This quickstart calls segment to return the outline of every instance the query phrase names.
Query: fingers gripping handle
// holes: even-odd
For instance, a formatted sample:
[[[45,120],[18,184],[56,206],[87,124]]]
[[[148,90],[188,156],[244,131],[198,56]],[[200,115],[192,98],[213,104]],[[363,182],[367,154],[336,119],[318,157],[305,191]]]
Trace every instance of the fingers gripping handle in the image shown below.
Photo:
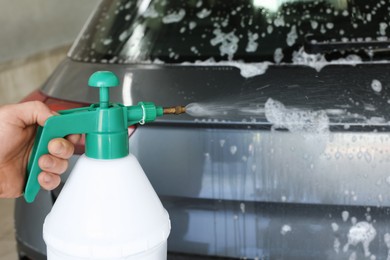
[[[24,195],[26,201],[30,203],[33,202],[40,189],[40,186],[38,182],[38,176],[41,171],[40,167],[38,165],[38,159],[44,154],[48,154],[48,143],[52,138],[62,137],[57,134],[53,135],[49,138],[42,138],[42,132],[45,132],[46,136],[48,136],[44,128],[40,126],[37,132],[34,145],[29,163],[27,169],[27,180]]]
[[[72,113],[61,115],[50,117],[46,122],[44,126],[38,128],[35,141],[27,168],[26,179],[27,179],[24,194],[25,200],[30,203],[33,202],[40,189],[40,186],[38,182],[38,176],[41,170],[38,164],[38,161],[41,156],[48,153],[48,145],[49,141],[55,138],[64,137],[70,134],[83,133],[89,132],[88,126],[92,124],[80,124],[76,122],[85,122],[85,120],[93,120],[93,114],[87,111],[82,113],[77,113],[77,120]]]

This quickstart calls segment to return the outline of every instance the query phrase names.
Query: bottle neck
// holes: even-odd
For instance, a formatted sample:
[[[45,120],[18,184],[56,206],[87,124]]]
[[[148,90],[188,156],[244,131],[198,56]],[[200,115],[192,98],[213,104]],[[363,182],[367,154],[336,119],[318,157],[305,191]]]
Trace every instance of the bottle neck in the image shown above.
[[[85,153],[87,157],[98,159],[115,159],[124,157],[129,154],[128,142],[127,119],[127,109],[123,105],[117,104],[113,104],[107,108],[99,108],[96,117],[95,127],[96,131],[92,132],[86,134],[86,149]]]
[[[86,134],[86,148],[85,153],[87,157],[97,159],[115,159],[125,157],[129,154],[128,141],[128,135],[127,131],[125,132],[111,133],[107,134],[93,133]]]

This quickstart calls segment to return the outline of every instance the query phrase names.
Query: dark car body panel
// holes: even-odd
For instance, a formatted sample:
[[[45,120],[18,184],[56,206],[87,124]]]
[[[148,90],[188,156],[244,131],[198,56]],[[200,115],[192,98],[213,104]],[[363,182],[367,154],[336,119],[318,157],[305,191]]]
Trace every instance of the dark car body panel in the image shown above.
[[[216,109],[230,107],[228,113],[194,118],[187,115],[176,117],[164,117],[149,125],[139,126],[130,139],[130,151],[137,157],[171,217],[172,229],[168,244],[170,251],[197,255],[261,259],[345,259],[353,254],[359,259],[366,256],[361,243],[351,244],[348,238],[349,230],[358,222],[372,223],[378,233],[369,245],[370,253],[381,259],[387,257],[388,249],[385,239],[390,230],[388,221],[390,152],[389,115],[389,64],[331,65],[319,71],[303,66],[270,66],[264,74],[249,78],[242,77],[238,68],[226,66],[181,66],[156,64],[116,65],[89,64],[65,60],[41,89],[48,96],[65,100],[93,103],[98,101],[98,94],[86,86],[87,79],[94,71],[110,69],[120,77],[122,85],[111,92],[111,100],[129,105],[142,101],[151,101],[164,106],[202,102]],[[325,110],[329,117],[329,131],[321,134],[289,131],[273,128],[262,109],[268,98],[277,99],[288,108],[312,111]],[[53,201],[50,192],[42,192],[32,206],[18,200],[16,211],[17,236],[20,241],[35,241],[30,246],[41,252],[45,252],[43,240],[35,238]],[[370,84],[374,78],[381,81],[384,87],[380,93],[373,90]],[[39,213],[29,208],[40,207]]]

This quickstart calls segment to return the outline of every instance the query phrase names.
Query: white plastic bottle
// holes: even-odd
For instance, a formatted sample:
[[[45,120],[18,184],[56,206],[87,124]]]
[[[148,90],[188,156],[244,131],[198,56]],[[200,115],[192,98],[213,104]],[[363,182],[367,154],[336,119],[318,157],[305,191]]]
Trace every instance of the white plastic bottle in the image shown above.
[[[130,260],[148,260],[167,259],[167,240],[170,230],[170,223],[168,214],[163,207],[136,158],[132,154],[120,159],[106,160],[91,159],[83,155],[78,161],[52,209],[45,221],[43,231],[44,239],[47,245],[48,260],[108,259],[113,260],[125,259]]]

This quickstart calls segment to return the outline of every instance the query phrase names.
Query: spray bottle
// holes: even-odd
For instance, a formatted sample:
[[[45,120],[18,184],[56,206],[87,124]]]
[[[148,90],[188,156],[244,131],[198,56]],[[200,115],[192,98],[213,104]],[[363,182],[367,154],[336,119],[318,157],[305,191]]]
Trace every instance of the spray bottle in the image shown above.
[[[47,248],[47,255],[49,260],[107,259],[112,260],[122,259],[131,260],[158,260],[167,258],[167,241],[170,231],[170,223],[169,216],[135,157],[128,152],[128,126],[139,123],[143,124],[154,120],[165,113],[179,114],[186,110],[182,107],[164,109],[151,103],[141,102],[133,107],[109,102],[109,88],[119,85],[119,80],[112,72],[100,71],[93,74],[89,80],[89,86],[100,88],[100,103],[88,107],[61,111],[59,116],[50,117],[43,128],[39,128],[28,167],[28,177],[24,195],[27,202],[32,202],[40,189],[37,177],[39,173],[38,158],[48,152],[48,143],[51,139],[77,133],[84,133],[86,137],[86,151],[79,159],[44,223],[43,235]]]

